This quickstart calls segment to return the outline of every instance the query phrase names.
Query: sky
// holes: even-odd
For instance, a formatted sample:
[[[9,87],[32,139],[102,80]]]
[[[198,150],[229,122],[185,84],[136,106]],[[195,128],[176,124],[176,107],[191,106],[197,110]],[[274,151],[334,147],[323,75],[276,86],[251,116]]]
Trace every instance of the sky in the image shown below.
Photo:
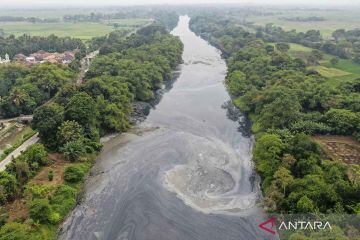
[[[360,0],[0,0],[0,6],[28,6],[51,5],[137,5],[160,4],[198,4],[231,3],[254,4],[271,4],[304,5],[348,5],[346,4],[355,5],[360,5]]]

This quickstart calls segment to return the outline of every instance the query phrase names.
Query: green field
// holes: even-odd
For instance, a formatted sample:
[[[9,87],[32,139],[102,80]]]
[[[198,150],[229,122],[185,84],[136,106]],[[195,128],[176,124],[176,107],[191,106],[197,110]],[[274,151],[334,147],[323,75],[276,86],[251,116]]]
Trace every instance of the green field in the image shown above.
[[[333,31],[340,28],[348,29],[360,28],[360,8],[356,9],[305,9],[307,8],[301,9],[296,8],[292,9],[277,8],[275,9],[269,9],[264,12],[269,13],[273,15],[265,14],[262,16],[253,16],[247,17],[246,21],[254,22],[255,24],[264,26],[268,23],[272,23],[278,26],[280,26],[286,30],[290,30],[294,29],[300,32],[304,32],[310,29],[320,30],[324,38],[330,37]],[[305,22],[298,22],[288,21],[280,18],[287,17],[285,18],[298,17],[312,17],[314,16],[321,17],[325,18],[325,21]]]
[[[79,38],[83,40],[88,40],[93,37],[106,35],[110,32],[115,30],[115,29],[111,24],[113,23],[117,23],[121,26],[116,29],[119,30],[131,30],[139,26],[146,24],[150,20],[144,19],[118,19],[116,20],[110,21],[102,23],[62,23],[64,22],[56,23],[39,23],[17,22],[0,22],[0,29],[4,30],[6,35],[15,34],[13,35],[18,36],[24,34],[35,36],[47,36],[51,34],[54,34],[60,37],[64,37],[67,36]]]
[[[313,69],[315,70],[323,76],[328,78],[337,77],[341,77],[351,75],[351,73],[341,70],[337,68],[321,66],[321,65],[319,66],[309,67],[309,69]]]
[[[324,54],[323,60],[321,61],[319,66],[312,66],[308,69],[313,69],[320,73],[320,74],[328,79],[325,84],[329,86],[336,87],[345,82],[352,81],[360,77],[360,64],[354,63],[353,61],[346,59],[341,59],[338,63],[334,65],[329,62],[334,56],[328,54]],[[297,44],[290,44],[289,54],[294,57],[299,57],[306,61],[307,56],[313,49]]]

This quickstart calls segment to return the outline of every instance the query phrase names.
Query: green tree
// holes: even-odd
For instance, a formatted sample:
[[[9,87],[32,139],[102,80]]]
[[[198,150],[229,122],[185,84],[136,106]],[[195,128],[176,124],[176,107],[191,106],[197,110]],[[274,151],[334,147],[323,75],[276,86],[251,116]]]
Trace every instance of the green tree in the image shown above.
[[[290,50],[290,45],[287,43],[278,43],[275,45],[277,50],[284,53],[287,52],[288,52],[289,48]]]
[[[16,174],[17,181],[20,186],[22,186],[27,182],[30,177],[31,173],[30,172],[28,163],[17,159],[16,161],[15,159],[14,166]]]
[[[227,76],[226,81],[227,87],[229,91],[232,96],[238,96],[242,95],[251,88],[251,84],[249,82],[246,78],[246,76],[243,72],[239,71],[234,71],[229,75]]]
[[[102,114],[101,113],[102,125],[103,129],[107,132],[122,131],[124,131],[129,128],[130,124],[129,124],[127,115],[120,109],[114,104],[107,104],[105,108],[106,109],[100,110]]]
[[[28,148],[24,153],[23,157],[29,164],[30,165],[33,163],[37,163],[41,166],[42,166],[46,165],[48,161],[47,158],[47,152],[43,144],[37,143],[28,147]]]
[[[283,143],[279,136],[274,134],[263,134],[257,141],[254,149],[253,156],[254,160],[257,164],[257,169],[262,176],[266,177],[272,177],[277,168],[280,162],[281,157],[281,153],[284,147]]]
[[[348,135],[352,135],[356,130],[360,123],[360,116],[359,114],[346,109],[331,109],[325,114],[325,118],[327,122],[332,128],[333,133],[337,134]]]
[[[8,201],[13,199],[17,192],[17,184],[16,179],[14,175],[10,174],[6,171],[1,171],[0,174],[0,186],[2,187],[3,197],[2,202],[3,204],[5,199],[6,200]]]
[[[283,193],[285,196],[286,188],[293,182],[294,178],[291,173],[291,171],[283,167],[280,167],[274,174],[274,178],[277,183],[283,190]]]
[[[61,125],[64,119],[64,108],[56,103],[50,103],[42,106],[35,110],[32,123],[33,128],[39,131],[39,136],[47,146],[52,146],[56,145],[56,135],[58,127]]]
[[[86,150],[83,141],[80,139],[74,141],[70,141],[64,144],[65,145],[61,148],[61,152],[65,155],[67,159],[73,162],[79,159],[79,157],[80,157],[86,153]]]
[[[61,146],[62,146],[68,142],[73,141],[79,140],[83,138],[83,129],[81,125],[75,121],[66,121],[62,123],[58,130],[58,141]]]
[[[70,71],[63,68],[58,65],[47,63],[43,63],[45,64],[40,64],[33,67],[30,72],[22,81],[29,82],[34,84],[45,93],[48,99],[54,96],[55,93],[72,77]]]
[[[297,211],[300,213],[314,213],[315,211],[315,206],[312,200],[307,197],[308,196],[302,196],[297,203],[296,208],[297,206]]]
[[[96,118],[98,114],[97,115],[96,105],[93,99],[86,93],[82,92],[76,94],[72,97],[71,98],[66,106],[65,111],[65,115],[67,120],[73,120],[77,122],[82,125],[85,129],[91,126],[94,126],[96,122]]]
[[[83,170],[78,167],[74,166],[70,166],[66,168],[64,172],[64,178],[66,182],[73,183],[77,183],[83,180],[84,178],[84,174]]]
[[[262,129],[273,128],[283,128],[288,126],[295,122],[298,118],[300,111],[301,107],[297,98],[289,94],[282,94],[283,96],[277,98],[270,103],[264,106],[260,113],[259,120],[258,120]]]

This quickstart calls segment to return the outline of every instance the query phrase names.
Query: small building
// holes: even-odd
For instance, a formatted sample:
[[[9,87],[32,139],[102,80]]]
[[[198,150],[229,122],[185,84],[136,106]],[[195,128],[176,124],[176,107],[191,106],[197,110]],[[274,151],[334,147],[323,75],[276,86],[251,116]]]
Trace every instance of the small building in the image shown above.
[[[5,57],[3,60],[0,55],[0,64],[5,64],[10,63],[10,59],[8,54],[6,52]]]
[[[28,57],[26,57],[25,60],[27,63],[36,63],[36,58],[32,56]]]
[[[19,62],[25,62],[26,60],[26,56],[23,54],[16,54],[13,59],[14,61]]]
[[[68,64],[72,62],[75,58],[75,54],[72,52],[66,51],[68,52],[65,52],[63,57],[62,58],[62,63],[64,64]]]

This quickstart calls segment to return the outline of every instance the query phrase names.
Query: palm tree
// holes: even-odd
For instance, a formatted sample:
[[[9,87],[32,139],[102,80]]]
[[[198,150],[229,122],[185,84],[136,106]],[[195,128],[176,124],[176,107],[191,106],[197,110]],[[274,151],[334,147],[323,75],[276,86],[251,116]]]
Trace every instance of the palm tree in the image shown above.
[[[76,141],[71,141],[66,143],[61,149],[61,151],[65,156],[67,159],[73,162],[75,161],[81,156],[86,153],[85,147],[82,141],[80,140],[74,140]]]

